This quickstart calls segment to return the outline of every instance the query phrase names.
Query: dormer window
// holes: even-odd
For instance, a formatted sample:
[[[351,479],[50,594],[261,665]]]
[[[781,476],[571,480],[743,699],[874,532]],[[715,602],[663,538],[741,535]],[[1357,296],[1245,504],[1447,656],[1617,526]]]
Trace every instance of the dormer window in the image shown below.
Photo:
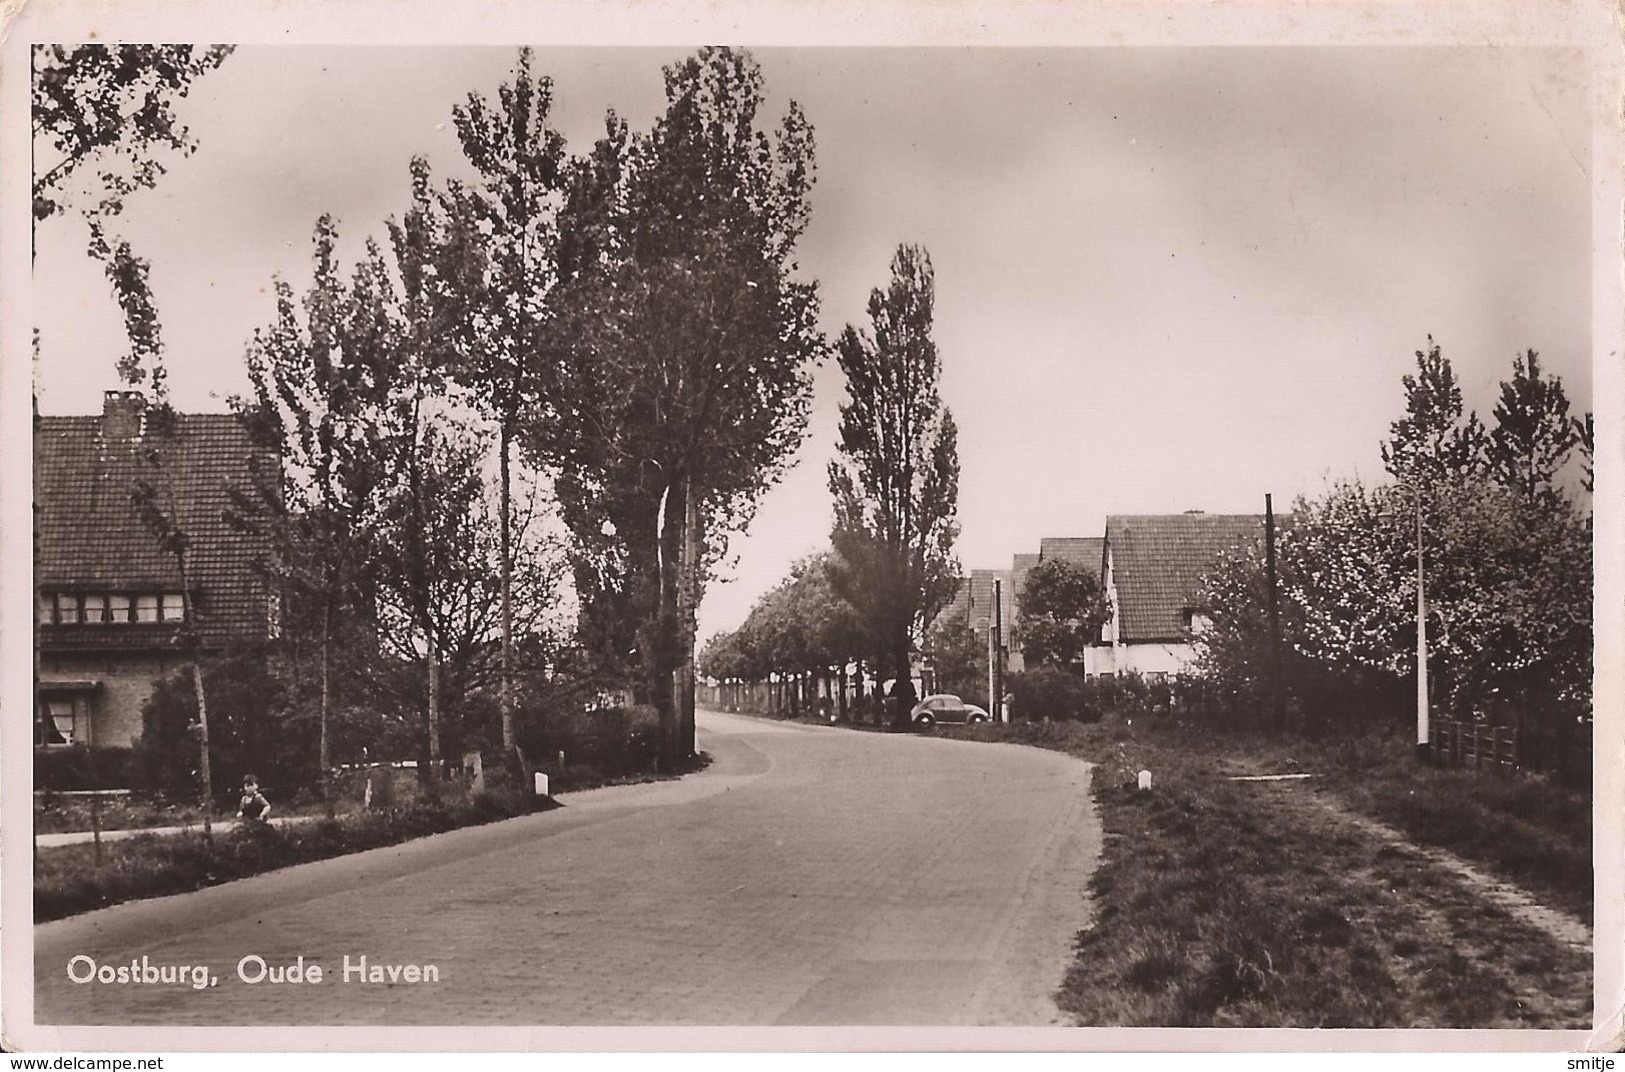
[[[159,621],[159,596],[155,594],[142,594],[135,597],[135,621],[141,623],[150,623]]]
[[[1192,608],[1185,608],[1182,613],[1183,623],[1187,631],[1193,635],[1200,635],[1210,630],[1212,626],[1212,617],[1200,609]]]
[[[83,621],[88,624],[102,624],[106,621],[108,598],[106,594],[88,594],[83,597]]]
[[[78,596],[67,593],[58,593],[55,598],[56,621],[60,624],[76,624],[79,620],[79,613]]]
[[[177,622],[184,621],[186,616],[185,598],[182,593],[163,593],[162,598],[162,620],[166,622]]]
[[[114,623],[128,623],[131,619],[131,597],[127,594],[115,593],[108,596],[108,620]]]

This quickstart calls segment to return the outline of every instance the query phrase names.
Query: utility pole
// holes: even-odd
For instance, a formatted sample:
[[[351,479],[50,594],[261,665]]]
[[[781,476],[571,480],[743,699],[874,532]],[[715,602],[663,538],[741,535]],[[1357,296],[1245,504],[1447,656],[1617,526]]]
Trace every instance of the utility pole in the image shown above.
[[[1280,660],[1280,630],[1276,555],[1275,522],[1271,495],[1266,492],[1266,566],[1268,590],[1268,619],[1270,638],[1269,695],[1272,724],[1277,731],[1285,729],[1285,714],[1281,683]]]
[[[1428,652],[1426,626],[1426,608],[1421,494],[1419,487],[1416,491],[1417,577],[1417,747],[1419,755],[1425,756],[1430,740],[1428,682]]]
[[[995,577],[993,584],[993,612],[990,636],[990,716],[997,721],[1005,721],[1002,707],[1003,683],[1002,592],[1001,581]]]

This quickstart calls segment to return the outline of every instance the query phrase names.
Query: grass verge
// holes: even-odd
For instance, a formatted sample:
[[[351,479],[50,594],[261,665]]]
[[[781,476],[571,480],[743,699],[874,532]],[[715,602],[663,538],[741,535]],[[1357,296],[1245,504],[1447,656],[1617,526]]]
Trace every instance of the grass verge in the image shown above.
[[[199,831],[168,836],[146,835],[104,843],[102,866],[96,866],[93,844],[85,843],[39,850],[35,853],[34,904],[35,922],[44,922],[132,900],[187,892],[289,866],[350,854],[454,829],[506,819],[558,806],[519,792],[496,790],[464,799],[416,800],[394,808],[354,812],[299,825],[249,824],[226,829],[206,841]],[[557,792],[678,777],[705,768],[710,758],[703,753],[691,767],[666,774],[592,777],[590,772],[576,770],[571,779],[555,779],[552,788]]]
[[[1135,727],[1110,723],[994,726],[949,730],[953,736],[1028,744],[1065,751],[1097,763],[1094,785],[1106,836],[1104,858],[1092,882],[1097,914],[1057,999],[1081,1024],[1108,1026],[1396,1027],[1587,1027],[1591,1020],[1590,958],[1493,906],[1412,851],[1387,845],[1320,806],[1306,782],[1248,783],[1228,780],[1239,765],[1284,759],[1249,742],[1171,726]],[[1432,772],[1411,761],[1420,799],[1433,799]],[[1140,793],[1133,783],[1140,768],[1153,771],[1154,789]],[[1408,775],[1398,774],[1370,799],[1391,795]],[[1493,798],[1505,788],[1483,788]]]

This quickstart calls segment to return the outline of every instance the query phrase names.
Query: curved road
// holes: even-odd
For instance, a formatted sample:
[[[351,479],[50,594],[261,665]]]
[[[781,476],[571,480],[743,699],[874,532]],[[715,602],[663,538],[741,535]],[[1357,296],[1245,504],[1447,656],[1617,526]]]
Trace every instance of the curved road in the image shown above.
[[[1101,842],[1085,764],[1060,754],[1015,747],[777,723],[701,710],[700,745],[714,757],[708,770],[681,780],[571,794],[559,810],[289,869],[181,896],[130,904],[35,927],[36,1023],[200,1025],[1048,1024],[1065,1022],[1050,999],[1070,962],[1074,934],[1088,922],[1087,881]],[[214,985],[70,982],[67,962],[81,953],[100,964],[203,965]],[[321,984],[240,980],[237,962],[252,954],[276,968],[302,957],[325,972]],[[438,982],[369,981],[341,970],[348,964],[435,966]]]

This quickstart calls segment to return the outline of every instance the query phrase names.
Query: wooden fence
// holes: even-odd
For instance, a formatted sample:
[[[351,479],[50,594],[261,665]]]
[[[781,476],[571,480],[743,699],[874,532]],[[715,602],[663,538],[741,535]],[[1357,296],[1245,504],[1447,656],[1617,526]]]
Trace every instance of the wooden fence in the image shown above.
[[[1443,720],[1436,720],[1429,725],[1429,745],[1438,763],[1456,766],[1488,767],[1498,772],[1510,773],[1520,767],[1517,729],[1513,727]]]

